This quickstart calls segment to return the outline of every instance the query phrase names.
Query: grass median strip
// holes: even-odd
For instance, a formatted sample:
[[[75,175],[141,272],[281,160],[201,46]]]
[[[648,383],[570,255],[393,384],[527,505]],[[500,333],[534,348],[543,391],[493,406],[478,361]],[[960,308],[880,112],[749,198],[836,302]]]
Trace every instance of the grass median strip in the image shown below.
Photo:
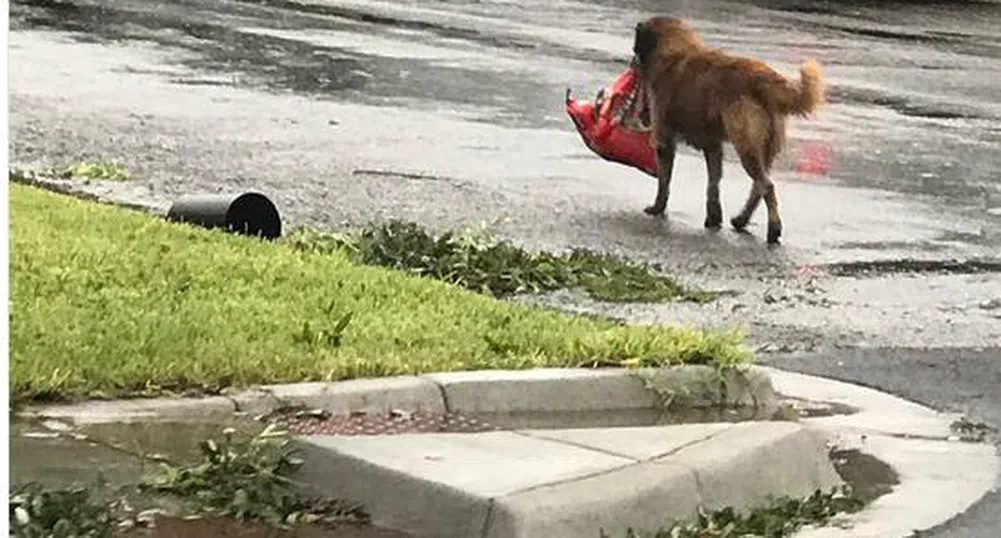
[[[171,223],[115,208],[10,183],[12,303],[11,394],[18,401],[96,396],[149,395],[166,392],[212,392],[228,386],[456,370],[605,364],[742,363],[750,358],[739,333],[705,331],[682,327],[633,327],[502,301],[432,279],[416,277],[397,270],[354,264],[346,251],[311,252],[276,243]]]

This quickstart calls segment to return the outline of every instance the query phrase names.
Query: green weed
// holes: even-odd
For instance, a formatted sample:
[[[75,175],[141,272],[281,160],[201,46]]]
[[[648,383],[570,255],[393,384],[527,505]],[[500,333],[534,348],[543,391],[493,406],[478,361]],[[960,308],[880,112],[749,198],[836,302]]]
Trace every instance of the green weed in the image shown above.
[[[294,477],[302,464],[285,433],[270,425],[251,439],[244,441],[234,439],[235,430],[225,429],[221,441],[209,439],[200,442],[201,460],[190,465],[177,465],[162,463],[162,470],[156,477],[141,484],[140,489],[174,496],[193,502],[203,514],[232,518],[239,521],[260,521],[276,525],[294,525],[302,523],[332,522],[348,520],[366,522],[367,516],[356,506],[349,506],[339,502],[302,497]]]
[[[9,506],[11,530],[11,535],[20,538],[108,538],[114,529],[114,520],[108,504],[95,500],[88,488],[80,487],[47,488],[38,483],[32,482],[12,488]]]
[[[99,161],[91,160],[53,168],[52,171],[53,175],[64,178],[82,178],[96,180],[125,181],[132,179],[133,175],[127,168],[120,164],[108,161]]]
[[[326,234],[310,228],[297,228],[284,240],[297,248],[313,252],[331,253],[340,250],[347,252],[356,262],[391,268],[442,281],[496,297],[503,297],[524,293],[530,294],[569,288],[582,288],[595,299],[618,302],[660,302],[674,300],[705,302],[713,299],[712,294],[682,286],[668,276],[660,274],[648,265],[616,256],[579,249],[560,255],[543,252],[530,252],[508,241],[495,238],[487,229],[475,229],[461,233],[449,232],[435,236],[417,223],[395,220],[370,224],[354,235],[342,234]]]
[[[806,498],[781,497],[762,508],[748,511],[738,511],[731,507],[709,512],[700,510],[695,522],[688,524],[678,524],[652,533],[642,534],[631,529],[627,530],[625,538],[786,538],[807,525],[827,525],[833,517],[839,514],[856,512],[864,506],[864,502],[852,495],[850,488],[842,486],[826,492],[818,490]],[[609,538],[605,531],[600,531],[601,538]]]

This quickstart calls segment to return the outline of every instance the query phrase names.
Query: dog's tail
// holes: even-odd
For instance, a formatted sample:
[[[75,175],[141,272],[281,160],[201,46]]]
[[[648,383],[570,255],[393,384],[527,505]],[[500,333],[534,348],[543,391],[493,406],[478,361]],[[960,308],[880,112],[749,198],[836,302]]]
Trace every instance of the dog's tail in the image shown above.
[[[808,60],[800,66],[800,80],[798,84],[790,82],[784,85],[783,91],[779,92],[778,104],[781,110],[787,114],[795,114],[801,116],[809,116],[825,103],[826,87],[822,67],[815,60]]]

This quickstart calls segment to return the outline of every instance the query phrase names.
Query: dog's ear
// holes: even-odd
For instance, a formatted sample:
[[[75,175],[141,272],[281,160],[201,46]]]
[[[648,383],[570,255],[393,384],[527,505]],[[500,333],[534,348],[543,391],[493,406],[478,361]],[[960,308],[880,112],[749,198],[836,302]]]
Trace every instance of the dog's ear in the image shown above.
[[[633,51],[635,57],[641,65],[644,65],[653,54],[657,48],[657,37],[656,33],[647,20],[637,24],[635,28]]]

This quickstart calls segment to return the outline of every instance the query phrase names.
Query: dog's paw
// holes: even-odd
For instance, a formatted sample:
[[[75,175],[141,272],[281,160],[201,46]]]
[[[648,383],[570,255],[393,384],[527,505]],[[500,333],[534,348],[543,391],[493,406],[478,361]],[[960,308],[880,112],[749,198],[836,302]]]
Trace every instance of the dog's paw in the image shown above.
[[[722,211],[721,207],[717,205],[718,206],[707,208],[707,213],[704,222],[704,227],[707,229],[712,229],[717,230],[721,228],[722,224]]]
[[[666,207],[662,206],[652,205],[647,207],[643,211],[648,215],[660,217],[664,216]]]
[[[779,222],[769,222],[767,232],[767,240],[768,244],[773,245],[778,245],[780,241],[779,241],[782,231],[782,224],[779,220]]]

